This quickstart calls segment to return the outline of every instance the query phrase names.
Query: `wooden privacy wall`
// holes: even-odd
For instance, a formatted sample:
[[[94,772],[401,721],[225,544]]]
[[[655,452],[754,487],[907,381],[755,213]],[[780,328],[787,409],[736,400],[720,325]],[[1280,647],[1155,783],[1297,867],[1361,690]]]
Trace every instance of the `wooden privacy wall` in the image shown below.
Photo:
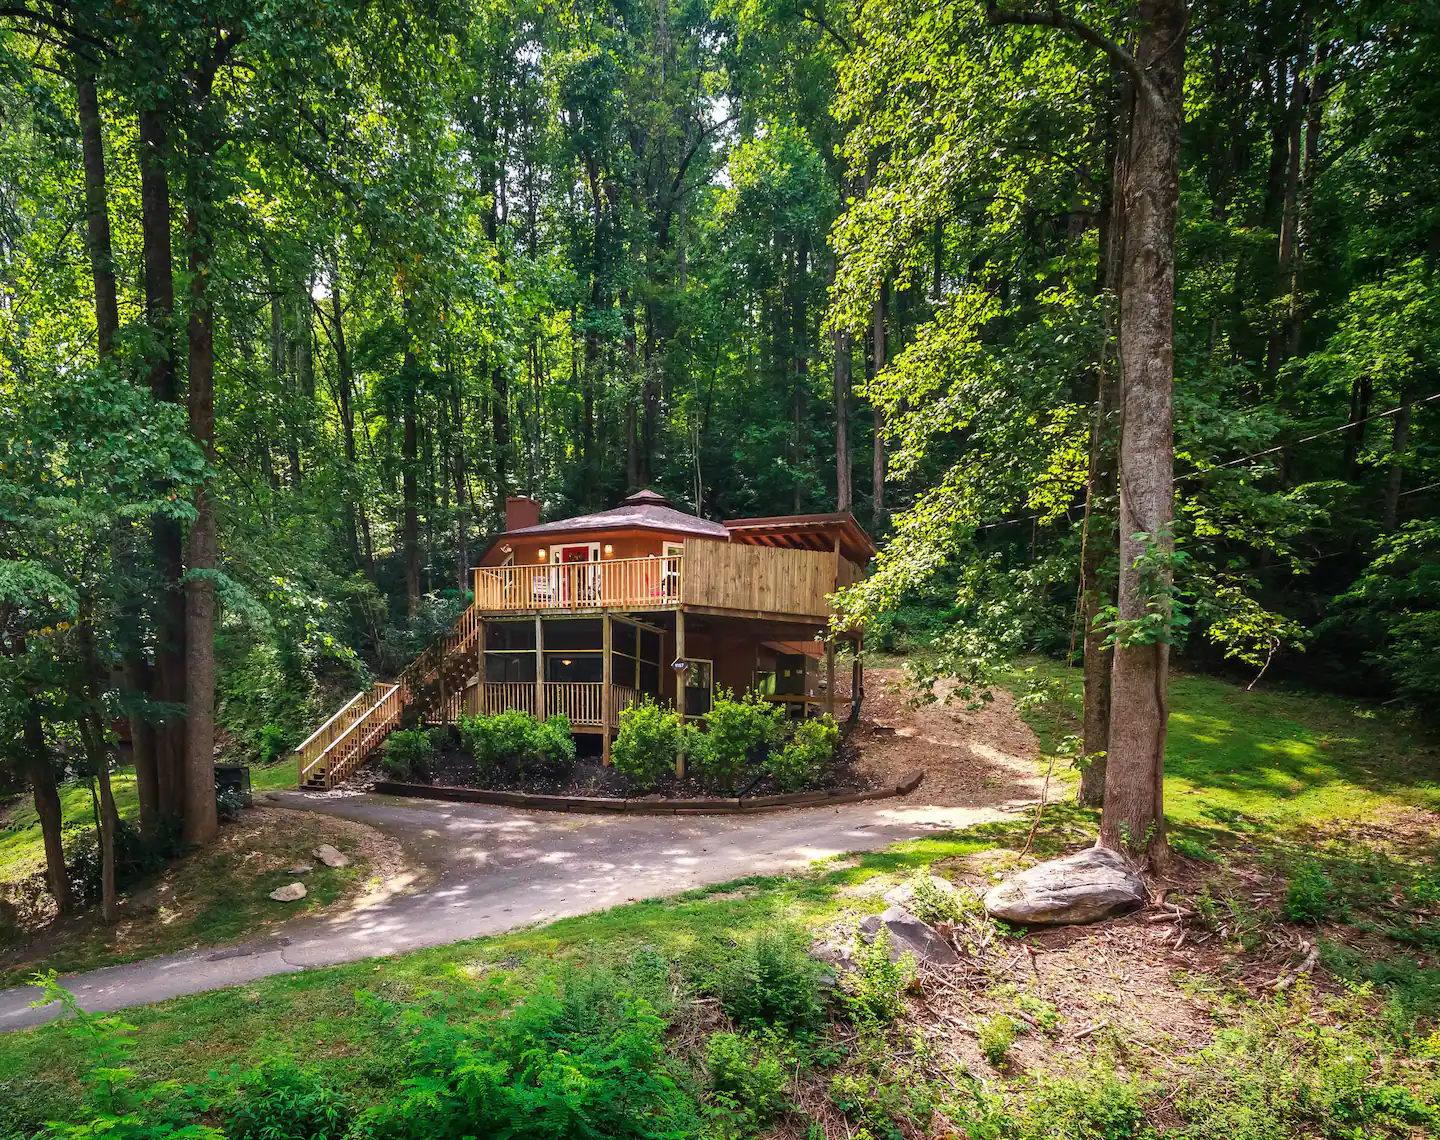
[[[684,605],[713,607],[764,614],[791,615],[828,619],[832,610],[825,598],[836,589],[836,556],[831,553],[689,539],[684,544],[684,563],[680,599]]]

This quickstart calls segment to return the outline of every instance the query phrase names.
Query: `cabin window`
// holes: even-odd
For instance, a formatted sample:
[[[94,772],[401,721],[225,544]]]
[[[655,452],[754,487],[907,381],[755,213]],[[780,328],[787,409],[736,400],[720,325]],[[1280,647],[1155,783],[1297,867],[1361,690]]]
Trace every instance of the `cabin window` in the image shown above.
[[[487,651],[485,655],[485,681],[489,683],[516,682],[524,682],[533,683],[535,679],[536,663],[533,651],[526,653],[500,653]]]
[[[496,651],[535,651],[535,625],[532,619],[524,621],[487,621],[485,628],[487,652]]]
[[[600,652],[604,643],[601,619],[546,620],[543,627],[545,651],[571,650]]]
[[[603,681],[603,661],[600,653],[547,653],[545,655],[546,677],[547,682],[566,683],[590,683],[597,684]]]

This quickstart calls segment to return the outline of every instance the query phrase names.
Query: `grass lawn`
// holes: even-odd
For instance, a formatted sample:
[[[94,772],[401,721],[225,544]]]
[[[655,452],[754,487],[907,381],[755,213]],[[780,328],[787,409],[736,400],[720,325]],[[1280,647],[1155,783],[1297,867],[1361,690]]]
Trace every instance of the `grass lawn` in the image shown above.
[[[916,986],[893,1026],[832,1021],[819,1043],[758,1037],[755,1072],[765,1069],[764,1049],[780,1049],[790,1109],[773,1133],[751,1122],[723,1135],[906,1137],[930,1134],[1013,1140],[1093,1140],[1104,1137],[1418,1137],[1440,1123],[1440,825],[1434,749],[1389,716],[1334,699],[1281,692],[1248,693],[1218,680],[1180,676],[1173,685],[1167,797],[1181,855],[1170,883],[1174,918],[1149,914],[1026,936],[971,918],[968,964],[946,984]],[[1023,854],[1029,820],[995,824],[817,864],[804,874],[758,878],[442,948],[291,975],[126,1012],[136,1029],[127,1062],[142,1083],[157,1082],[162,1103],[235,1104],[242,1071],[284,1057],[312,1071],[309,1079],[355,1106],[392,1100],[407,1074],[404,1050],[362,993],[465,1028],[466,1040],[483,1041],[519,1003],[579,971],[624,968],[638,953],[663,962],[669,1056],[681,1088],[715,1109],[704,1059],[707,1035],[736,1028],[704,988],[758,933],[791,927],[819,937],[884,906],[883,888],[926,866],[979,890],[1010,866],[1079,846],[1093,835],[1094,817],[1064,801],[1070,773],[1060,770],[1031,855]],[[0,1134],[32,1131],[40,1120],[83,1118],[93,1052],[63,1023],[0,1038]],[[1045,747],[1056,722],[1054,708],[1027,714]],[[1075,673],[1039,664],[1044,673],[1078,687]],[[1061,733],[1075,709],[1073,693],[1062,710]]]
[[[0,883],[10,883],[44,870],[44,847],[31,797],[26,794],[17,798],[0,820]],[[60,788],[64,826],[67,830],[94,826],[91,792],[87,781],[75,781]],[[267,767],[251,767],[252,790],[256,793],[294,787],[298,777],[293,759],[287,758]],[[112,787],[118,811],[122,818],[138,819],[139,808],[133,768],[124,768],[112,775]]]
[[[1421,737],[1399,717],[1386,709],[1331,696],[1262,688],[1254,691],[1207,676],[1175,674],[1170,681],[1165,790],[1166,817],[1178,832],[1199,834],[1263,827],[1286,829],[1338,820],[1358,820],[1406,806],[1440,811],[1440,746]],[[1082,685],[1080,671],[1042,660],[1030,660],[1008,680],[1011,688],[1022,694],[1036,677],[1061,683],[1060,735],[1078,732]],[[1057,718],[1055,706],[1043,706],[1025,715],[1045,749],[1054,746]],[[1056,771],[1064,797],[1079,775],[1062,759]]]

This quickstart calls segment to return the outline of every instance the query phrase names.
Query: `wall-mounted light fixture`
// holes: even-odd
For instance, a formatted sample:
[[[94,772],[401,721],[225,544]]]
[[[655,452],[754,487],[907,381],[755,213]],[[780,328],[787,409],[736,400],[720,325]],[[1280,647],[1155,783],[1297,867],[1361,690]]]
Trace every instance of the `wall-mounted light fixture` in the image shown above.
[[[613,556],[613,545],[607,543],[603,548],[603,553],[606,558]]]
[[[547,558],[547,551],[543,548],[537,552],[537,561],[544,563]]]
[[[572,659],[562,659],[561,664],[567,667],[572,665]]]

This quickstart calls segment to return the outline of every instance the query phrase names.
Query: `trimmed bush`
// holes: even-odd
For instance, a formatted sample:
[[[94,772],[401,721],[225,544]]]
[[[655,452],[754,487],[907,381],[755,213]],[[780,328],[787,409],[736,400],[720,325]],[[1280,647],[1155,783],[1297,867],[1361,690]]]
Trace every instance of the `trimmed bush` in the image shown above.
[[[612,760],[616,769],[631,779],[638,788],[648,791],[654,788],[661,778],[673,771],[683,735],[681,723],[676,711],[660,707],[647,696],[641,703],[622,710],[618,733],[612,747]]]
[[[818,718],[802,721],[797,727],[791,740],[781,750],[769,754],[767,769],[781,792],[798,791],[813,784],[835,757],[839,747],[841,736],[840,730],[831,716],[827,714]]]
[[[387,773],[402,781],[428,778],[434,758],[434,748],[429,733],[423,729],[411,729],[392,732],[386,742],[381,764]]]
[[[554,716],[542,722],[522,711],[511,710],[490,716],[461,717],[457,728],[462,744],[471,754],[481,775],[485,776],[501,765],[522,771],[561,766],[574,761],[575,749],[568,717]]]
[[[734,790],[745,774],[760,768],[770,750],[784,738],[784,709],[779,705],[765,700],[757,693],[751,691],[738,700],[728,690],[718,690],[717,698],[705,719],[706,728],[692,732],[686,749],[691,769],[702,782],[714,790]]]

